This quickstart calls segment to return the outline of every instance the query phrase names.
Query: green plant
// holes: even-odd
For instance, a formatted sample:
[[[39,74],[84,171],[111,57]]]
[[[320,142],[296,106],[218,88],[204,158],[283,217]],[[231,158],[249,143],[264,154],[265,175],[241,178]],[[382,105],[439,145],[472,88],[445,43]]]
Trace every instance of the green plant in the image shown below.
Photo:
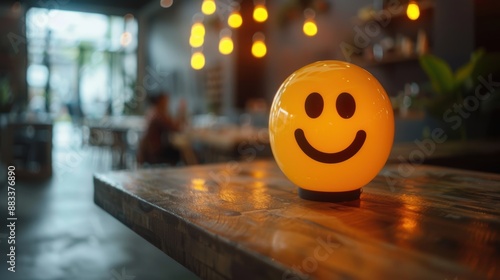
[[[475,94],[475,90],[481,82],[480,76],[487,80],[488,75],[492,75],[500,70],[500,53],[487,53],[482,49],[474,51],[469,61],[454,72],[446,61],[436,56],[429,54],[422,55],[419,60],[422,68],[429,78],[432,87],[433,95],[424,102],[425,109],[433,116],[437,118],[442,118],[445,111],[453,108],[455,104],[461,105],[466,97]],[[481,103],[481,112],[487,113],[499,105],[500,100],[497,88],[486,101]],[[462,138],[465,138],[465,126],[461,127]]]

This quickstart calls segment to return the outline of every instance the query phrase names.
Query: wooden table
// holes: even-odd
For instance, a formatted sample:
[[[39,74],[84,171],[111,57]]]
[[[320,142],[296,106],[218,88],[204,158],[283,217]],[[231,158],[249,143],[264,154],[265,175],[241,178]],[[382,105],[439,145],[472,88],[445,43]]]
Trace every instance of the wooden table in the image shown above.
[[[138,170],[134,172],[123,171],[94,175],[95,203],[170,256],[201,277],[208,279],[476,279],[500,279],[500,175],[426,166],[387,165],[365,189],[359,201],[340,203],[325,203],[302,200],[298,197],[296,187],[284,177],[273,161],[254,161],[252,162],[194,166],[183,168]]]

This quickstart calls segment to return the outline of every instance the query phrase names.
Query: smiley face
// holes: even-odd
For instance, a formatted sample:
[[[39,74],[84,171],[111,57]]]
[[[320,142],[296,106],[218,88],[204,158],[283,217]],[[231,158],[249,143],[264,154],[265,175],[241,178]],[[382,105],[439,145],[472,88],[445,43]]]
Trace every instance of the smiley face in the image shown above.
[[[339,163],[349,159],[359,151],[363,145],[366,139],[366,132],[363,130],[359,130],[350,145],[341,151],[330,153],[323,152],[316,149],[309,143],[305,136],[303,129],[299,128],[295,130],[295,139],[298,145],[303,152],[312,159],[324,163]],[[336,106],[337,111],[342,118],[348,119],[352,117],[355,111],[355,101],[351,94],[343,92],[337,97]],[[324,102],[321,94],[314,92],[309,94],[305,102],[305,111],[310,118],[316,118],[320,116],[324,107]]]
[[[274,98],[270,114],[269,132],[273,154],[280,168],[288,178],[302,189],[318,192],[343,192],[356,190],[365,185],[375,177],[386,162],[392,146],[394,134],[394,119],[391,103],[383,88],[375,78],[364,69],[349,63],[338,61],[320,61],[299,69],[285,80]]]

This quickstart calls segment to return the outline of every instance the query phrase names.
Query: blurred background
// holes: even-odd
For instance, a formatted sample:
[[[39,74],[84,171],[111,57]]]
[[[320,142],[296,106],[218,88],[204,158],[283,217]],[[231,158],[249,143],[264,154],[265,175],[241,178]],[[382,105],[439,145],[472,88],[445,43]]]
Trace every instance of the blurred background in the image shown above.
[[[301,67],[319,60],[337,59],[354,63],[370,71],[382,84],[391,98],[396,118],[395,146],[388,162],[399,163],[403,157],[411,161],[411,151],[420,148],[419,141],[432,138],[435,129],[443,129],[447,139],[415,164],[431,164],[500,173],[500,75],[500,2],[492,0],[353,0],[349,1],[333,0],[196,0],[191,1],[159,0],[88,0],[8,1],[0,2],[0,148],[2,193],[6,193],[7,165],[16,167],[17,274],[7,274],[5,253],[1,257],[0,273],[2,279],[154,279],[191,279],[195,276],[93,204],[92,173],[170,165],[179,166],[272,157],[267,131],[268,112],[275,93],[286,77]],[[169,124],[163,129],[169,132],[161,141],[177,152],[174,162],[141,158],[148,143],[156,113]],[[7,231],[2,226],[0,238],[1,253],[7,250]],[[166,108],[156,107],[159,94],[168,94]],[[1,220],[6,218],[7,200],[1,199]]]

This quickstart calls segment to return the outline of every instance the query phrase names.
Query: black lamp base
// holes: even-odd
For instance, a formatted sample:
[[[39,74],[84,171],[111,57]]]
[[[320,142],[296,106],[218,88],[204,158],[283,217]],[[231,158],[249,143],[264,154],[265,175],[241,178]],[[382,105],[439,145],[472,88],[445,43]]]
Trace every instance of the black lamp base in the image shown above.
[[[299,196],[304,199],[309,200],[325,202],[342,202],[355,200],[359,199],[363,189],[357,189],[352,191],[338,192],[324,192],[308,190],[300,188],[299,187],[298,192]]]

